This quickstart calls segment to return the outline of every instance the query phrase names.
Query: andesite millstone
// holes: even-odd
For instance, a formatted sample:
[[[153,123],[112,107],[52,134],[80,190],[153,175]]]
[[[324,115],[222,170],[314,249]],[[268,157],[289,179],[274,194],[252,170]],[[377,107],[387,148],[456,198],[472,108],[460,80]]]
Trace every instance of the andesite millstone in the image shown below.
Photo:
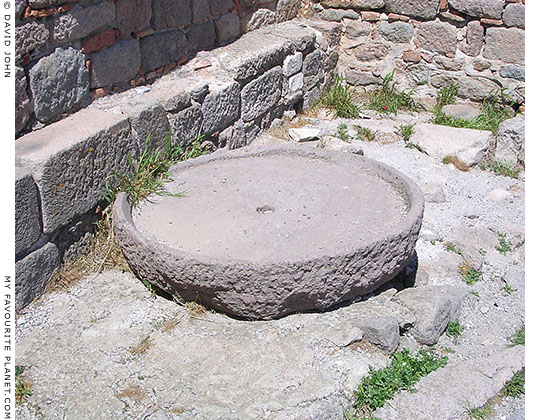
[[[171,169],[172,181],[167,184],[167,191],[182,196],[154,195],[133,209],[127,195],[120,193],[114,206],[114,222],[116,237],[130,265],[138,277],[146,280],[182,301],[195,301],[235,316],[251,319],[269,319],[304,310],[323,310],[368,293],[390,280],[407,265],[413,253],[421,225],[424,205],[422,193],[412,180],[391,167],[360,156],[309,148],[291,147],[264,148],[249,147],[233,151],[221,151],[177,164]]]

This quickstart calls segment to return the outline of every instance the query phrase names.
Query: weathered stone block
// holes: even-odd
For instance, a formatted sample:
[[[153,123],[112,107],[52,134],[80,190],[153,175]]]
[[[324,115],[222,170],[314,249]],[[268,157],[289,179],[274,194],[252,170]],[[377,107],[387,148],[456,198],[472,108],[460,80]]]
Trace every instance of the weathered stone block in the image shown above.
[[[413,29],[412,25],[404,22],[389,23],[382,21],[378,28],[378,31],[381,36],[388,41],[392,42],[401,43],[406,43],[410,41],[413,35]]]
[[[66,1],[64,0],[28,0],[28,5],[33,9],[38,9],[45,8],[58,5],[63,3]]]
[[[269,25],[276,23],[277,19],[277,16],[275,12],[268,9],[263,8],[255,11],[253,14],[245,24],[242,24],[242,32],[245,32],[253,30]]]
[[[499,71],[500,76],[504,78],[511,78],[522,81],[525,81],[525,68],[520,66],[508,65],[507,66],[503,66]]]
[[[156,33],[140,40],[140,44],[141,64],[146,72],[159,68],[176,61],[185,55],[187,50],[187,43],[186,37],[183,31],[176,29],[168,31]]]
[[[495,161],[504,162],[516,165],[525,163],[520,158],[521,153],[524,148],[525,142],[525,120],[523,116],[518,116],[502,122],[500,125],[496,138]]]
[[[484,57],[488,59],[494,59],[516,64],[523,64],[525,57],[525,33],[523,30],[516,28],[488,28],[486,32],[484,52],[483,53]]]
[[[336,22],[340,22],[344,19],[352,19],[357,20],[361,17],[358,13],[353,10],[335,9],[326,9],[320,14],[320,18],[324,20]]]
[[[192,23],[196,25],[206,23],[210,18],[210,10],[208,0],[192,0]]]
[[[434,19],[437,13],[439,5],[439,0],[385,0],[386,11],[422,19]]]
[[[195,140],[201,131],[203,119],[203,115],[199,104],[194,104],[194,105],[169,117],[171,122],[172,130],[172,140],[174,144],[186,145]]]
[[[345,73],[345,77],[348,82],[354,85],[366,85],[375,84],[380,80],[370,72],[359,71],[359,70],[347,68],[344,73]]]
[[[363,10],[376,9],[380,9],[384,7],[384,0],[324,0],[320,2],[324,7],[337,8],[355,8]]]
[[[159,30],[174,28],[190,24],[192,19],[191,8],[191,0],[152,0],[152,15],[150,23],[154,29]]]
[[[152,103],[147,104],[133,105],[130,117],[131,128],[134,136],[138,144],[145,144],[148,137],[148,145],[150,150],[154,150],[164,145],[167,137],[170,135],[171,129],[165,108],[157,103]]]
[[[20,67],[16,67],[15,78],[15,123],[16,133],[19,133],[25,126],[28,121],[29,121],[32,110],[32,105],[27,93],[27,79],[24,70]]]
[[[384,58],[388,55],[390,48],[389,46],[384,44],[375,42],[370,43],[362,44],[354,49],[354,54],[357,59],[361,61],[369,61],[380,60]]]
[[[16,168],[15,175],[15,251],[16,255],[32,247],[39,239],[41,232],[41,216],[39,208],[38,192],[30,171],[25,168]]]
[[[304,58],[303,69],[304,76],[311,76],[316,75],[320,73],[324,67],[324,62],[326,57],[324,53],[320,50],[316,50],[309,54]]]
[[[135,77],[137,74],[141,65],[141,55],[138,42],[133,37],[118,41],[111,47],[99,51],[90,55],[91,65],[91,87],[96,88],[105,86],[109,86],[113,84],[127,81]]]
[[[230,13],[223,15],[215,20],[216,36],[218,44],[224,44],[233,40],[240,35],[240,21],[238,15],[235,13]]]
[[[242,121],[248,122],[260,117],[270,110],[281,98],[282,88],[282,71],[281,67],[275,67],[257,79],[253,80],[244,87],[241,92],[242,116]]]
[[[210,49],[215,45],[216,39],[215,28],[213,22],[208,22],[203,24],[191,26],[187,34],[187,49],[192,52],[203,50]]]
[[[235,5],[232,0],[209,0],[209,6],[211,15],[214,16],[222,15],[227,13],[234,9]]]
[[[60,263],[58,249],[53,243],[49,243],[37,250],[15,264],[15,306],[18,311],[27,306],[32,300],[42,294],[48,281]]]
[[[300,2],[297,0],[278,0],[276,7],[277,16],[279,22],[290,20],[295,18],[300,6]]]
[[[416,316],[416,322],[411,332],[415,339],[421,344],[431,345],[436,344],[449,322],[457,320],[461,312],[461,307],[464,297],[469,293],[464,289],[459,289],[454,287],[438,286],[421,286],[413,288],[405,289],[395,295],[393,299],[407,308]]]
[[[288,56],[284,59],[283,66],[283,72],[284,76],[289,77],[297,73],[302,70],[303,59],[303,55],[301,52],[297,52]]]
[[[523,29],[525,28],[525,5],[520,3],[510,3],[505,7],[503,14],[503,21],[506,26],[517,27]]]
[[[393,316],[363,316],[358,319],[358,325],[365,337],[370,343],[375,345],[385,351],[390,353],[396,350],[400,342],[399,327],[399,323],[397,318]]]
[[[419,48],[444,54],[451,53],[455,53],[457,44],[456,31],[456,27],[448,23],[434,22],[427,22],[419,25],[417,36],[418,44]]]
[[[39,60],[29,71],[30,81],[30,88],[32,93],[36,118],[42,122],[48,122],[58,118],[61,114],[76,110],[84,105],[89,100],[89,76],[85,64],[84,55],[79,51],[71,47],[67,49],[57,48],[52,54]]]
[[[350,21],[352,22],[348,22],[345,28],[346,37],[350,39],[355,39],[361,36],[366,36],[371,34],[372,30],[372,25],[368,22]]]
[[[500,19],[502,15],[505,4],[505,0],[449,0],[449,6],[454,9],[467,15],[481,18],[484,17],[496,19]]]
[[[212,134],[220,131],[224,129],[231,123],[239,118],[240,112],[240,85],[235,82],[224,82],[210,85],[210,93],[206,96],[202,105],[203,120],[202,131],[205,134]]]
[[[135,155],[140,148],[132,134],[128,117],[118,114],[90,109],[85,109],[65,119],[24,136],[15,142],[17,165],[29,167],[32,171],[36,183],[39,189],[43,219],[43,231],[47,234],[52,232],[93,208],[103,199],[107,182],[114,186],[114,173],[125,174],[132,170],[126,158],[128,154]]]
[[[152,0],[117,0],[115,3],[116,7],[115,20],[115,25],[120,32],[120,37],[125,37],[132,33],[137,32],[146,27],[149,26],[152,13]]]
[[[288,88],[290,93],[293,93],[302,90],[304,86],[304,76],[302,73],[298,73],[288,79]]]
[[[74,6],[68,13],[57,15],[52,21],[51,25],[52,39],[57,44],[62,44],[83,38],[94,31],[107,25],[111,25],[114,21],[115,13],[115,7],[113,2],[106,1],[98,4],[85,7],[78,5]]]
[[[34,21],[30,21],[29,23],[16,27],[15,48],[17,59],[30,52],[38,49],[46,43],[49,36],[49,31],[44,24]]]
[[[479,21],[472,21],[467,24],[467,28],[466,37],[464,41],[460,45],[460,49],[466,54],[473,57],[479,55],[484,41],[484,29]]]

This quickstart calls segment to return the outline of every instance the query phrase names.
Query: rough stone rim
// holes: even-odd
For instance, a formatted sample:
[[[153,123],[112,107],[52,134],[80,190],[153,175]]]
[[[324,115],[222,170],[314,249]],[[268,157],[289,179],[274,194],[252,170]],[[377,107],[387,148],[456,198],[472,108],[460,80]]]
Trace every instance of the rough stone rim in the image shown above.
[[[143,278],[181,300],[199,302],[232,315],[250,319],[269,319],[304,310],[323,310],[372,291],[391,279],[404,268],[411,258],[420,229],[424,206],[423,194],[412,180],[389,166],[361,156],[310,148],[290,147],[249,147],[233,151],[221,151],[177,164],[171,169],[171,173],[217,160],[285,153],[291,155],[331,160],[365,169],[376,170],[378,175],[401,193],[409,206],[408,211],[398,223],[380,235],[378,239],[340,250],[333,255],[324,255],[301,260],[277,262],[257,262],[235,259],[224,260],[214,257],[201,257],[146,238],[133,223],[131,202],[125,193],[119,194],[113,206],[114,231],[121,248],[137,277]],[[400,254],[387,261],[377,258],[380,249],[387,252],[398,244],[403,247]],[[285,295],[290,292],[290,287],[305,297],[299,300],[293,297],[292,303]],[[359,265],[374,256],[375,260],[365,274]],[[324,295],[316,288],[321,278],[325,278]],[[273,283],[276,278],[290,278],[277,284]],[[349,272],[347,267],[361,271]]]

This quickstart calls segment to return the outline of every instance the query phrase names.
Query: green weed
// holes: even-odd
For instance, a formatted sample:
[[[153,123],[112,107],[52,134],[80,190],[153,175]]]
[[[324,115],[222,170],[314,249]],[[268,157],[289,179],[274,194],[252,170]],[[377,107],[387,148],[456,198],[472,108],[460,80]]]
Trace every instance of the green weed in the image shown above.
[[[402,137],[407,143],[410,139],[414,133],[415,132],[414,125],[410,124],[406,125],[400,125],[397,129],[398,134],[402,136]]]
[[[508,396],[514,398],[522,398],[525,393],[525,370],[517,371],[513,376],[505,385],[502,391],[503,396]]]
[[[348,142],[350,142],[350,136],[348,133],[348,129],[346,124],[343,123],[339,125],[338,128],[336,135],[339,138],[343,141]]]
[[[498,233],[499,243],[499,245],[495,249],[504,255],[505,255],[512,250],[512,243],[506,239],[506,234],[502,233]]]
[[[356,126],[357,138],[358,139],[363,141],[367,141],[371,142],[371,141],[375,140],[376,134],[376,132],[374,132],[368,128],[359,126]]]
[[[493,412],[493,408],[489,405],[485,405],[485,406],[474,408],[469,408],[467,409],[467,413],[470,417],[471,418],[478,420],[484,420],[488,418]]]
[[[450,83],[441,89],[437,93],[436,100],[436,104],[435,109],[438,113],[444,106],[455,103],[455,101],[458,89],[458,85],[454,83]]]
[[[523,326],[512,335],[509,339],[510,343],[509,342],[509,347],[513,347],[519,345],[525,345],[525,326]]]
[[[17,404],[24,404],[33,393],[30,383],[25,380],[22,376],[26,368],[20,365],[15,365],[15,398]]]
[[[455,320],[457,321],[451,321],[449,322],[445,331],[446,335],[452,337],[456,338],[460,336],[464,330],[464,327],[460,324],[459,320]]]
[[[513,164],[506,162],[493,162],[488,165],[488,169],[492,172],[498,175],[512,178],[516,179],[519,178],[520,172],[520,168],[513,165]]]
[[[516,289],[514,289],[509,285],[508,284],[506,285],[502,288],[503,291],[509,295],[516,291]]]
[[[462,278],[465,283],[469,285],[473,285],[477,282],[482,279],[482,272],[471,268],[467,266],[463,266],[462,268],[461,266],[461,272]]]
[[[443,357],[437,356],[424,350],[420,350],[415,354],[411,354],[408,350],[404,350],[391,355],[391,364],[383,369],[376,370],[370,367],[368,375],[363,379],[354,396],[355,399],[354,406],[358,411],[364,415],[368,414],[377,408],[381,407],[399,391],[403,390],[414,391],[413,385],[421,378],[427,375],[431,372],[446,365],[447,361],[447,357]]]
[[[444,246],[447,251],[455,253],[459,255],[462,255],[462,251],[458,248],[457,247],[454,243],[450,242],[446,242],[444,245]]]
[[[417,106],[413,98],[414,90],[407,90],[399,91],[396,85],[393,81],[395,70],[385,76],[380,87],[370,92],[368,98],[366,106],[368,108],[383,113],[392,113],[397,114],[398,110],[413,111],[417,110]]]
[[[334,111],[334,116],[337,118],[357,118],[359,115],[359,107],[354,103],[350,89],[343,77],[336,75],[334,79],[334,83],[325,91],[321,99],[321,104],[326,107]]]
[[[126,192],[130,197],[134,206],[151,194],[156,193],[162,195],[169,195],[180,196],[176,194],[167,193],[164,189],[164,184],[170,181],[168,170],[171,166],[180,161],[196,157],[206,153],[206,148],[201,145],[199,137],[186,147],[172,144],[170,135],[165,139],[165,148],[152,152],[149,148],[149,134],[145,142],[145,148],[134,161],[130,154],[127,158],[133,172],[129,174],[114,174],[114,183],[116,187],[112,188],[107,181],[105,198],[110,204],[115,200],[117,192]]]

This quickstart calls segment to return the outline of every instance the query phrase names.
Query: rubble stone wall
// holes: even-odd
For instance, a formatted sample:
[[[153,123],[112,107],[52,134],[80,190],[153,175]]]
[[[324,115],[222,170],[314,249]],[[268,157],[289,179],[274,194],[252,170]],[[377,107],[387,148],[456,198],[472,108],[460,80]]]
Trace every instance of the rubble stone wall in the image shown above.
[[[301,0],[16,0],[16,133],[42,127],[84,107],[97,97],[132,86],[145,84],[185,62],[198,51],[210,49],[229,43],[248,31],[264,25],[292,19],[296,14]]]
[[[451,83],[458,84],[458,97],[479,101],[494,91],[502,89],[519,105],[525,102],[525,0],[315,0],[312,7],[323,20],[342,22],[345,34],[342,41],[339,66],[340,71],[351,83],[367,86],[382,82],[383,77],[395,69],[394,80],[403,87],[416,89],[418,96],[434,97],[437,90]]]

